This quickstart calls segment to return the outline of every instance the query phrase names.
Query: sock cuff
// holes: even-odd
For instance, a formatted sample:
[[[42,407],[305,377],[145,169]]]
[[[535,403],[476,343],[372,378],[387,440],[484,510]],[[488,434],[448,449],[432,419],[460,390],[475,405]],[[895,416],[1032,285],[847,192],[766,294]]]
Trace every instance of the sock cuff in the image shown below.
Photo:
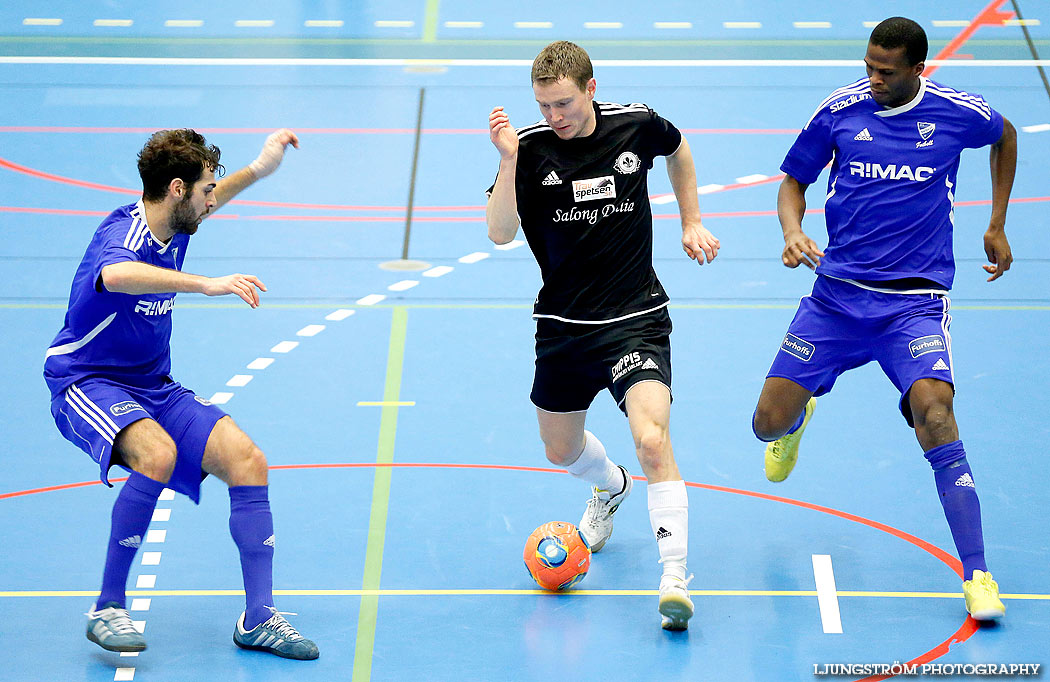
[[[236,508],[243,505],[252,505],[263,504],[268,505],[268,486],[236,486],[228,488],[231,502],[231,508]]]
[[[166,484],[154,480],[140,473],[133,471],[130,475],[125,485],[131,488],[142,495],[155,499],[159,498],[160,494],[166,486]]]
[[[948,468],[965,459],[966,455],[962,440],[957,440],[952,442],[932,448],[924,453],[925,457],[934,471],[938,471],[943,469]]]
[[[681,508],[688,507],[688,497],[684,480],[649,483],[647,487],[648,503],[648,510],[676,507]]]
[[[591,432],[584,430],[584,444],[580,454],[575,461],[566,468],[569,473],[578,476],[584,473],[597,462],[605,461],[607,455],[604,446],[598,438]]]

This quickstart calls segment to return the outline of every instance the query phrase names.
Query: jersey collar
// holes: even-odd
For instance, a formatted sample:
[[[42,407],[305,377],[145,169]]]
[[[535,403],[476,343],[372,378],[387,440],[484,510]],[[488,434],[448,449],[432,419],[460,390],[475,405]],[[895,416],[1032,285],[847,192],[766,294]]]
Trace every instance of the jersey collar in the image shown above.
[[[925,93],[927,85],[927,79],[920,75],[920,87],[916,95],[912,100],[905,104],[892,108],[874,112],[876,116],[886,117],[893,116],[908,112],[920,103]]]
[[[154,246],[157,253],[162,254],[166,252],[174,239],[169,239],[167,243],[162,242],[152,231],[148,224],[143,201],[141,199],[135,203],[135,207],[132,211],[132,215],[137,215],[146,225],[150,233],[151,241]]]

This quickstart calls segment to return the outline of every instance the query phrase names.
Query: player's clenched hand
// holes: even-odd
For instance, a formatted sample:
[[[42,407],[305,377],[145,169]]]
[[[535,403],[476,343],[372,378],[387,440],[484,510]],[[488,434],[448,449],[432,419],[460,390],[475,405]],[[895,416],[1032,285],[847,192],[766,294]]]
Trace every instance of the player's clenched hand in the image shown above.
[[[820,258],[825,255],[814,241],[800,230],[785,237],[785,245],[782,255],[783,264],[790,268],[795,268],[802,263],[812,270],[820,264]]]
[[[987,281],[991,282],[1000,277],[1011,267],[1013,259],[1012,252],[1004,231],[1000,229],[990,228],[984,235],[984,248],[988,259],[991,264],[982,266],[985,271],[992,275]]]
[[[717,256],[720,246],[720,241],[702,225],[683,227],[682,246],[686,253],[691,259],[696,260],[699,265],[703,265],[705,261],[709,263]]]
[[[518,151],[518,138],[515,130],[510,124],[508,115],[504,111],[502,106],[494,108],[489,117],[490,139],[499,152],[502,158],[509,159],[515,157]]]
[[[260,301],[259,290],[266,291],[265,285],[254,275],[242,274],[238,273],[222,277],[209,278],[206,283],[201,293],[210,296],[217,296],[229,294],[236,294],[253,308],[258,307]]]
[[[249,166],[259,180],[275,171],[282,161],[285,150],[288,144],[292,144],[295,148],[299,148],[299,139],[293,131],[283,128],[268,136],[259,155]]]

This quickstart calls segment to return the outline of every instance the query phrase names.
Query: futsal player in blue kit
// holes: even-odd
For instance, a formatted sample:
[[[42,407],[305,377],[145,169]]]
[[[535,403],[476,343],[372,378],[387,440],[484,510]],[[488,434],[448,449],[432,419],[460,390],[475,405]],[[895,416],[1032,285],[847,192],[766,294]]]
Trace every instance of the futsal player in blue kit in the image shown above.
[[[263,453],[222,410],[173,380],[170,375],[171,316],[176,293],[191,292],[214,296],[234,294],[255,309],[265,285],[253,275],[199,276],[182,271],[189,240],[204,219],[245,188],[278,168],[288,144],[298,147],[297,135],[281,128],[268,137],[257,160],[221,180],[220,150],[191,129],[156,132],[138,154],[138,170],[144,186],[141,201],[115,209],[96,230],[73,280],[64,326],[47,351],[44,374],[52,396],[51,410],[62,436],[88,453],[100,468],[101,480],[108,485],[109,469],[115,464],[131,471],[114,504],[101,592],[88,615],[87,638],[109,651],[136,652],[147,648],[143,636],[134,627],[126,609],[125,589],[130,567],[146,533],[161,491],[167,487],[199,503],[200,485],[206,474],[216,475],[230,487],[230,532],[239,551],[246,595],[246,609],[235,625],[233,638],[238,647],[266,651],[288,659],[317,659],[318,647],[298,633],[274,607],[272,592],[273,524],[268,498],[267,462]]]
[[[991,145],[992,213],[984,241],[990,283],[1009,270],[1013,257],[1005,232],[1005,217],[1016,165],[1016,133],[1013,125],[978,96],[949,88],[922,76],[928,46],[923,28],[909,19],[895,16],[880,23],[871,34],[865,58],[868,77],[836,90],[819,105],[791,148],[781,168],[786,174],[778,195],[778,211],[784,234],[783,262],[787,267],[808,266],[818,274],[811,295],[804,297],[768,373],[752,420],[756,436],[767,443],[764,468],[769,481],[783,481],[795,466],[802,434],[814,412],[815,397],[829,392],[840,373],[876,360],[901,394],[899,409],[914,431],[934,474],[936,487],[963,566],[963,588],[967,611],[977,620],[996,620],[1005,614],[997,586],[986,566],[978,495],[953,413],[954,385],[948,295],[955,273],[952,242],[955,183],[962,149]],[[829,242],[825,253],[801,230],[806,189],[831,162],[825,212]]]

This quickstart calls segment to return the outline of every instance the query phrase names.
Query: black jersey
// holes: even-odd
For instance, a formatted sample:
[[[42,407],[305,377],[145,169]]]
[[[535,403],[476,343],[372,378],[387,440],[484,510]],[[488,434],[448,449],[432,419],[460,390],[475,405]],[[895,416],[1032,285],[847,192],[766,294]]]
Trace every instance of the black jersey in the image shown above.
[[[516,171],[516,205],[524,233],[540,267],[543,283],[534,307],[534,317],[589,323],[608,323],[666,307],[669,300],[652,267],[653,238],[652,217],[646,179],[655,157],[673,154],[681,144],[681,132],[645,105],[595,102],[596,128],[588,137],[561,140],[545,121],[518,129],[519,147]]]

